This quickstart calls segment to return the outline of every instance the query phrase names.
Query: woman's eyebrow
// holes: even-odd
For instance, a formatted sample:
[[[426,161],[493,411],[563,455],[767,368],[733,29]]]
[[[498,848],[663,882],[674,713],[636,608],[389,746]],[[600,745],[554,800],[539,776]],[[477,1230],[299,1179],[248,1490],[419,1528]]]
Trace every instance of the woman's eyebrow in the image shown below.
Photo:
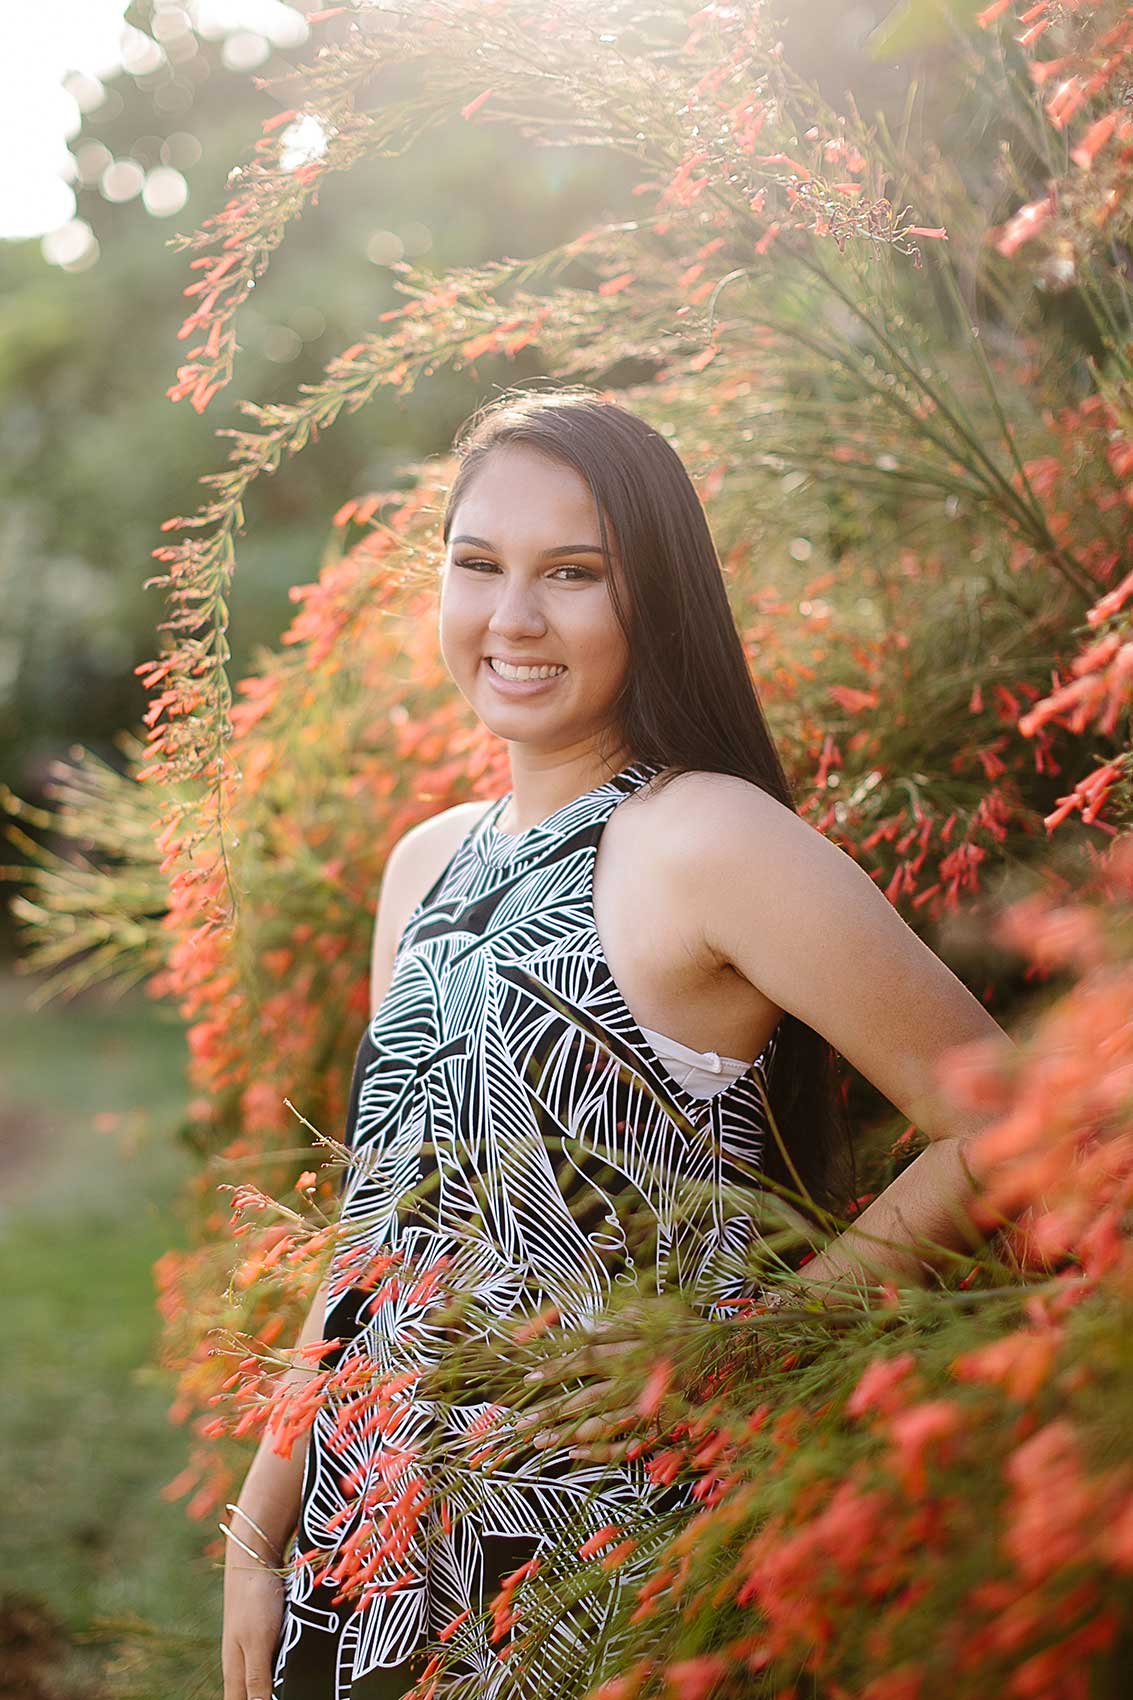
[[[540,558],[548,558],[560,555],[588,552],[604,555],[604,551],[597,545],[586,544],[559,545],[541,552]],[[495,546],[489,540],[470,534],[460,534],[451,539],[452,544],[463,542],[494,550]]]

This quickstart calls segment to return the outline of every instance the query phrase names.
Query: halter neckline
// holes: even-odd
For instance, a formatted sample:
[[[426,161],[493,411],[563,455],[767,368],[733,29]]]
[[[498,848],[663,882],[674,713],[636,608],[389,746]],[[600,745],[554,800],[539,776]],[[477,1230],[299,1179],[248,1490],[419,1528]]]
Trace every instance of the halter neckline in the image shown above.
[[[582,806],[593,800],[613,800],[627,789],[625,780],[643,782],[656,771],[656,767],[635,759],[604,781],[561,805],[541,820],[516,833],[501,832],[496,823],[513,794],[511,789],[491,805],[473,835],[474,848],[483,861],[496,865],[505,864],[557,835],[572,816],[589,814]]]

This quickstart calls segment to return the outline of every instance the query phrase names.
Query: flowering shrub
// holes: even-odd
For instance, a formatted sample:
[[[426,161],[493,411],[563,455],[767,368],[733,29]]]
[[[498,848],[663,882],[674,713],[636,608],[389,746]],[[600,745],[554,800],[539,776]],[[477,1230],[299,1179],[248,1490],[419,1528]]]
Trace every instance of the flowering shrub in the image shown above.
[[[836,1314],[805,1306],[720,1324],[697,1319],[671,1294],[651,1302],[624,1333],[624,1357],[588,1367],[613,1382],[586,1413],[630,1407],[636,1424],[627,1457],[641,1456],[654,1483],[691,1482],[695,1513],[633,1529],[608,1524],[517,1569],[491,1604],[493,1636],[516,1662],[604,1700],[651,1694],[747,1694],[757,1678],[772,1693],[810,1673],[831,1696],[956,1694],[1089,1697],[1097,1672],[1120,1667],[1133,1593],[1133,1466],[1122,1443],[1133,1409],[1125,1336],[1133,1287],[1133,1248],[1126,1228],[1133,1189],[1133,843],[1122,838],[1077,893],[1055,878],[1003,910],[995,926],[1000,945],[1063,981],[1008,1067],[983,1060],[978,1046],[953,1054],[949,1085],[957,1100],[989,1110],[993,1118],[969,1148],[985,1228],[999,1234],[968,1277],[949,1291],[888,1290],[878,1307]],[[259,1346],[231,1369],[214,1432],[274,1431],[279,1450],[289,1453],[323,1405],[336,1408],[344,1435],[364,1420],[395,1434],[403,1387],[393,1378],[326,1371],[296,1389],[277,1377],[293,1356]],[[429,1506],[442,1500],[454,1458],[425,1444],[398,1455],[397,1493],[356,1526],[330,1571],[346,1597],[370,1598],[385,1559],[404,1550]],[[566,1580],[596,1590],[622,1580],[619,1625],[641,1655],[604,1680],[554,1667],[554,1608]],[[548,1314],[537,1329],[525,1324],[505,1365],[460,1347],[447,1368],[450,1390],[490,1377],[501,1411],[523,1406],[532,1364],[563,1372],[566,1350],[586,1353]],[[257,1272],[322,1249],[325,1219],[314,1207],[259,1230]],[[396,1296],[397,1260],[386,1253],[348,1276],[382,1303]],[[482,1449],[459,1466],[492,1469],[508,1456],[509,1437],[487,1424]],[[465,1614],[443,1632],[422,1695],[460,1646]],[[271,1202],[246,1187],[233,1200],[245,1223]],[[437,1268],[414,1276],[432,1295],[446,1274]],[[336,1343],[318,1342],[306,1355],[317,1361]],[[542,1573],[554,1586],[546,1597],[533,1585]]]

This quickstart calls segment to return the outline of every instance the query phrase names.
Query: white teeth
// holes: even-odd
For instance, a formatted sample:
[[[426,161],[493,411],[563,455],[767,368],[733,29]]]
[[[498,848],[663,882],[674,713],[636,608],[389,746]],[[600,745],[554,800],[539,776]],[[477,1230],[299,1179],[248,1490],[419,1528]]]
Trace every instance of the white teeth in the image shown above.
[[[520,666],[513,666],[497,658],[488,658],[490,667],[502,677],[518,680],[537,679],[552,677],[566,670],[565,666],[542,666],[538,667]]]

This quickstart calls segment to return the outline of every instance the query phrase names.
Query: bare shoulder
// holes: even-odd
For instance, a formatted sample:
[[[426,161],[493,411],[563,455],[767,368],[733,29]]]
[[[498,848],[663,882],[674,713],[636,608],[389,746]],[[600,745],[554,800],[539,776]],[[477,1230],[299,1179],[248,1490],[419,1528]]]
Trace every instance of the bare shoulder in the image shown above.
[[[822,836],[790,808],[752,781],[731,774],[698,770],[677,773],[660,787],[646,786],[641,793],[642,807],[648,807],[651,824],[679,857],[698,853],[708,842],[725,849],[733,846],[751,853],[751,831],[774,832],[785,845],[807,833],[812,839]]]
[[[701,915],[722,959],[733,961],[726,944],[740,909],[750,916],[752,899],[759,899],[761,927],[769,949],[786,946],[804,911],[827,922],[856,910],[874,921],[891,907],[862,866],[846,851],[760,785],[735,775],[700,771],[677,774],[655,797],[657,835],[669,852],[662,858],[681,874],[688,890],[702,896]]]
[[[415,824],[396,841],[387,858],[383,889],[390,892],[395,908],[407,903],[402,918],[404,922],[447,863],[463,839],[491,804],[487,801],[479,800],[451,806]]]
[[[397,840],[389,856],[404,854],[404,847],[408,845],[420,846],[435,840],[444,840],[455,833],[458,841],[470,824],[490,806],[490,800],[481,799],[453,805],[416,823]]]

